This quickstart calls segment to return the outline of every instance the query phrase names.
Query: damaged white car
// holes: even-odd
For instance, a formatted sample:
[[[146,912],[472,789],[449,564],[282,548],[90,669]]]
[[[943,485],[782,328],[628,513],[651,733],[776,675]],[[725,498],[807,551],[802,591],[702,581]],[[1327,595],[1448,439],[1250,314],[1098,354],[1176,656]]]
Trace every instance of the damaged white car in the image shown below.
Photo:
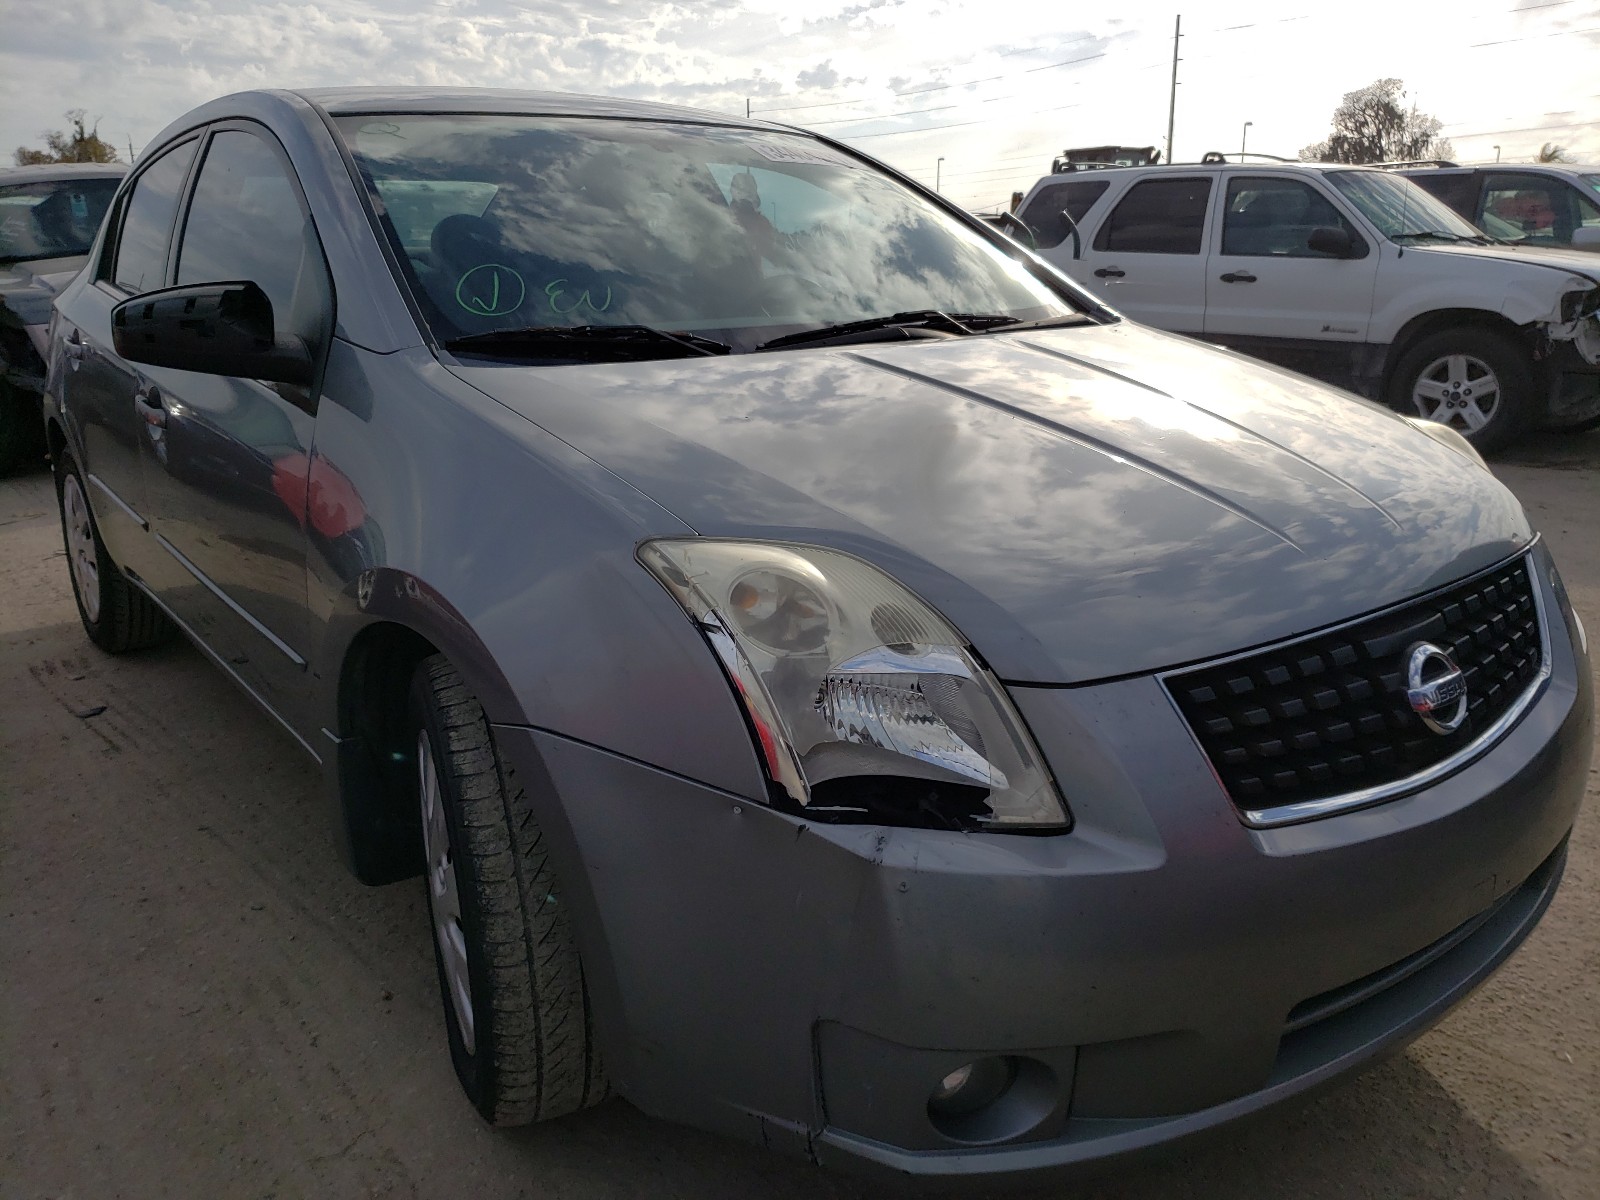
[[[1402,411],[1449,424],[1483,450],[1501,447],[1531,427],[1578,431],[1600,426],[1600,265],[1591,253],[1501,245],[1404,177],[1374,169],[1274,161],[1080,170],[1044,178],[1018,209],[1039,254],[1128,316],[1164,329],[1188,334],[1333,382]]]

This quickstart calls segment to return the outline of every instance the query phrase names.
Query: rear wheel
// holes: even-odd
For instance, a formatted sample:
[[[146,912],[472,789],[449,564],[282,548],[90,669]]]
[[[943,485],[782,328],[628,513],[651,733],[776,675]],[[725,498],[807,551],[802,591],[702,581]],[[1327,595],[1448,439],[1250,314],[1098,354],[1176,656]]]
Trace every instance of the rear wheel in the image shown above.
[[[425,854],[425,876],[440,986],[453,1063],[464,1090],[485,1119],[496,1125],[515,1125],[562,1116],[599,1102],[608,1094],[593,1038],[582,969],[566,912],[526,792],[499,760],[484,712],[449,662],[437,655],[421,663],[413,678],[409,699]]]
[[[132,585],[112,561],[101,539],[88,500],[82,473],[68,451],[63,450],[56,464],[56,480],[64,540],[79,616],[90,639],[103,650],[116,654],[158,644],[170,637],[175,628],[151,599]]]
[[[1498,449],[1515,439],[1531,422],[1537,394],[1529,355],[1509,337],[1489,329],[1465,328],[1440,332],[1423,337],[1402,355],[1388,381],[1387,402],[1398,411],[1447,424],[1461,433],[1480,451]]]

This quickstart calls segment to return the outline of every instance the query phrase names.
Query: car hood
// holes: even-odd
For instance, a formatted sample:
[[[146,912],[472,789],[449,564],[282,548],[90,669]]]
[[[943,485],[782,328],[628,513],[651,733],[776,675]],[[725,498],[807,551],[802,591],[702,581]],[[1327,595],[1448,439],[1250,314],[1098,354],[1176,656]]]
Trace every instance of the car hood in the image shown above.
[[[1519,266],[1542,267],[1581,277],[1593,285],[1600,285],[1600,266],[1591,252],[1571,249],[1510,245],[1435,244],[1421,243],[1406,245],[1405,253],[1437,254],[1514,263]]]
[[[702,535],[816,543],[852,552],[888,571],[943,612],[1007,681],[1075,684],[1197,661],[1315,629],[1442,585],[1504,558],[1532,539],[1519,503],[1483,469],[1384,410],[1290,373],[1125,322],[1044,332],[618,365],[551,367],[452,364],[452,371],[629,481]]]

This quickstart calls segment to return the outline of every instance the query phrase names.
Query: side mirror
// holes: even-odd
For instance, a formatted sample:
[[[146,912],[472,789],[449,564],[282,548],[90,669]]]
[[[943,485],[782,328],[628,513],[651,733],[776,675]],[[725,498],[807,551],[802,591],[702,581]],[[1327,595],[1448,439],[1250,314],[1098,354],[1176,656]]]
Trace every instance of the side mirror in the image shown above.
[[[117,354],[128,361],[211,374],[304,386],[311,384],[315,368],[305,341],[292,335],[276,335],[271,301],[258,285],[246,281],[186,285],[147,293],[117,304],[112,311],[113,343]]]
[[[1318,227],[1310,233],[1307,242],[1308,249],[1336,258],[1347,259],[1361,257],[1364,247],[1359,247],[1355,238],[1348,229],[1331,227]]]
[[[1571,244],[1574,248],[1593,251],[1600,251],[1600,226],[1583,226],[1573,231]]]

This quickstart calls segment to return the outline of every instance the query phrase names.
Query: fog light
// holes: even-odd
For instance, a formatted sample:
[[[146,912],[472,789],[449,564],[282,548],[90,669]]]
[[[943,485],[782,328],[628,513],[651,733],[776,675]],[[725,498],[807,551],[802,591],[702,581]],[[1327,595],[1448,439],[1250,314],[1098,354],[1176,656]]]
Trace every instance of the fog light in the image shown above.
[[[971,1114],[988,1106],[1005,1094],[1016,1077],[1016,1065],[1010,1057],[995,1056],[980,1059],[962,1066],[946,1075],[930,1095],[927,1106],[931,1117],[956,1117]]]

